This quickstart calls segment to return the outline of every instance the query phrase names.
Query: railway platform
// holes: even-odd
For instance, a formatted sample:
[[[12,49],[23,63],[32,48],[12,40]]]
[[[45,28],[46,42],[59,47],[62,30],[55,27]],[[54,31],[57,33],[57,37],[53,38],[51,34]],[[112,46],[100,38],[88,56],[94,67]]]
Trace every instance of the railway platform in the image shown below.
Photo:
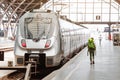
[[[49,75],[42,79],[43,80],[120,80],[120,46],[114,46],[112,41],[108,40],[104,40],[106,39],[102,40],[101,44],[99,44],[99,40],[95,40],[96,45],[97,47],[95,59],[95,64],[91,65],[89,60],[89,56],[87,56],[87,47],[84,49],[72,59],[67,63],[60,69],[53,72]]]
[[[8,66],[8,61],[13,61],[14,63],[13,47],[14,49],[14,41],[12,41],[6,38],[1,38],[0,36],[0,67],[3,67]],[[0,80],[2,80],[2,77],[6,76],[6,75],[11,73],[15,71],[16,70],[0,70]]]

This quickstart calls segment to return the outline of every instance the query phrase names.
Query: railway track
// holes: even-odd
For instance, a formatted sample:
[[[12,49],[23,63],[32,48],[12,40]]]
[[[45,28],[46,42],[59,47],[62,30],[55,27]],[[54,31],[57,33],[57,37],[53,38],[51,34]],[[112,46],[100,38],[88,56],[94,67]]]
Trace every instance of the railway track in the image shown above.
[[[23,80],[25,73],[17,71],[14,72],[8,75],[3,77],[1,80]]]

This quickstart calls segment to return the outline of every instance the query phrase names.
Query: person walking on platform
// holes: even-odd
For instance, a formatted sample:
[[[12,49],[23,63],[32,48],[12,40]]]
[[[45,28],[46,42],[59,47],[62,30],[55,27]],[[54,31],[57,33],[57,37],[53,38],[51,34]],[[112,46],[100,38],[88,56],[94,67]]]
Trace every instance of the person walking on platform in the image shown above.
[[[96,48],[96,46],[94,42],[94,38],[90,38],[88,41],[88,51],[90,55],[90,64],[94,64],[95,63],[94,60],[94,56]]]
[[[99,45],[101,45],[102,37],[100,34],[99,39]]]

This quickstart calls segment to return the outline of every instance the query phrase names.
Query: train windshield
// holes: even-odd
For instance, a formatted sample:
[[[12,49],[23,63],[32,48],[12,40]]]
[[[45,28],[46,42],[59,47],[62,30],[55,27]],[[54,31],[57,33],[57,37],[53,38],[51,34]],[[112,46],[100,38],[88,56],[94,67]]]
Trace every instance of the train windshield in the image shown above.
[[[25,36],[23,36],[27,39],[46,39],[51,37],[52,32],[51,28],[52,30],[51,25],[52,27],[52,18],[40,18],[28,17],[30,18],[25,18],[25,22],[24,29],[25,33],[24,31]]]

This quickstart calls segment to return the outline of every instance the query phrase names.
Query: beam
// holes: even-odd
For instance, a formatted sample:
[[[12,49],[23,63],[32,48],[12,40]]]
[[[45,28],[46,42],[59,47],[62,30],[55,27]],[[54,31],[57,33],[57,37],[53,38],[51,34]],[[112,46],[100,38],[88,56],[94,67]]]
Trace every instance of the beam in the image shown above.
[[[0,0],[0,5],[3,5],[1,4],[5,1],[4,0]]]
[[[73,22],[79,25],[82,24],[120,24],[120,22]]]
[[[14,2],[13,0],[11,4],[10,2],[10,4],[4,12],[3,17],[9,9],[14,3],[16,0],[14,0]]]
[[[119,4],[120,4],[120,0],[114,0]]]
[[[13,12],[12,11],[11,17],[8,23],[9,24],[10,24],[13,16],[21,5],[27,0],[23,0]]]
[[[6,10],[5,7],[4,8],[1,4],[0,6],[3,10],[4,12]],[[10,14],[8,14],[8,11],[5,13],[8,18],[10,17]],[[2,12],[2,17],[3,19],[3,15],[4,15]],[[15,19],[14,15],[13,18],[14,19]],[[6,3],[5,6],[7,6]],[[11,13],[11,12],[10,11],[10,13]]]
[[[24,9],[19,15],[17,20],[16,21],[17,23],[19,19],[22,15],[25,10],[32,4],[34,0],[33,0],[28,4],[27,5]]]
[[[8,23],[10,21],[6,20],[2,20],[2,23]],[[17,22],[12,20],[11,23],[15,23]]]

